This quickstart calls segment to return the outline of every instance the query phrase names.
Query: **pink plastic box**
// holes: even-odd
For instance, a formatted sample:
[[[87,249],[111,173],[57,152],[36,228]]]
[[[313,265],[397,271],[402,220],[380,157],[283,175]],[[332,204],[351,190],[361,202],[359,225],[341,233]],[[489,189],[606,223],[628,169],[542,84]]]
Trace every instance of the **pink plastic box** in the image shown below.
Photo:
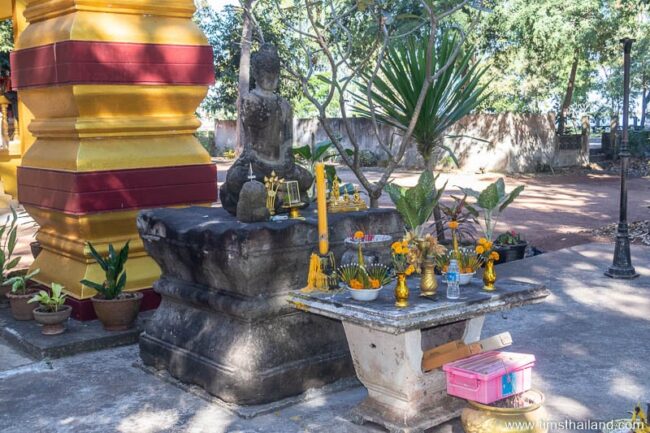
[[[448,394],[465,399],[479,402],[484,404],[488,404],[515,394],[525,392],[531,388],[531,375],[535,360],[535,355],[493,351],[476,355],[444,365],[443,369],[446,373]]]

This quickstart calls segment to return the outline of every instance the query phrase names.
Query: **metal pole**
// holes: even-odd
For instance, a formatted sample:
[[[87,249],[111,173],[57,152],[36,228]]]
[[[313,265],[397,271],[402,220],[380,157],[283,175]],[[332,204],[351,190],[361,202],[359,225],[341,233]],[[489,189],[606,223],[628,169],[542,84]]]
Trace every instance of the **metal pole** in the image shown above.
[[[618,279],[631,279],[639,276],[636,272],[631,262],[630,241],[627,220],[627,187],[626,180],[630,155],[628,147],[628,124],[629,108],[630,86],[630,57],[632,45],[635,39],[625,38],[620,41],[623,45],[624,57],[624,91],[623,114],[623,132],[620,150],[621,178],[620,201],[618,230],[617,231],[613,263],[605,273],[606,276]]]

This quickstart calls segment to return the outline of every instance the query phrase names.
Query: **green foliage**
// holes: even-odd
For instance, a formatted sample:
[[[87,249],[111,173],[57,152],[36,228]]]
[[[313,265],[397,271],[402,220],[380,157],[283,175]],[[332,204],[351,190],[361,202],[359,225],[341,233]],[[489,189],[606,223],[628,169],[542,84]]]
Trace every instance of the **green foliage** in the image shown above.
[[[198,131],[194,134],[203,148],[210,154],[215,151],[215,145],[214,138],[215,140],[214,131]]]
[[[495,244],[502,245],[516,245],[520,244],[524,241],[520,233],[513,231],[509,231],[501,234],[495,239]]]
[[[483,15],[476,32],[472,33],[472,42],[490,59],[492,66],[485,78],[493,80],[491,87],[492,95],[482,105],[483,109],[494,111],[546,112],[559,109],[566,93],[572,63],[577,59],[577,73],[573,98],[574,103],[583,103],[587,101],[600,75],[611,72],[607,66],[612,60],[619,60],[621,53],[619,38],[634,35],[638,22],[642,21],[647,7],[642,0],[621,1],[617,0],[512,0],[488,2],[491,12]]]
[[[317,162],[326,161],[336,157],[336,153],[329,152],[333,145],[329,139],[315,144],[313,151],[312,146],[308,145],[293,148],[292,150],[295,157],[297,158],[298,162],[303,164],[313,172],[313,167]]]
[[[432,214],[434,208],[438,202],[446,187],[446,182],[441,189],[437,189],[435,185],[439,175],[435,176],[429,171],[425,170],[420,176],[416,186],[408,188],[391,183],[387,184],[384,189],[388,193],[396,208],[402,217],[407,229],[418,231],[421,226],[428,221]]]
[[[635,156],[644,156],[648,153],[650,153],[650,131],[634,131],[630,130],[628,133],[628,141],[630,152]]]
[[[8,72],[10,69],[9,53],[13,50],[14,45],[13,40],[13,26],[11,18],[6,20],[0,21],[0,71],[4,72]]]
[[[27,293],[27,282],[41,271],[37,269],[30,273],[22,274],[17,275],[8,279],[2,284],[8,286],[10,285],[12,293],[22,295]]]
[[[50,312],[57,312],[61,306],[63,306],[65,302],[67,296],[62,293],[64,287],[60,284],[56,283],[52,283],[51,294],[46,291],[42,290],[29,300],[28,303],[39,303],[44,310]]]
[[[116,299],[122,292],[126,284],[127,278],[126,272],[124,266],[128,258],[129,248],[129,242],[128,240],[119,252],[116,251],[112,244],[109,244],[107,257],[103,257],[97,252],[93,245],[89,242],[87,244],[91,254],[105,273],[105,280],[102,284],[84,279],[79,281],[84,285],[96,290],[107,300]]]
[[[501,178],[486,187],[483,191],[479,192],[469,188],[460,188],[464,193],[476,199],[475,206],[479,207],[483,211],[484,221],[484,228],[487,240],[492,240],[493,233],[499,216],[521,193],[524,189],[523,185],[517,186],[511,193],[506,193],[504,180]],[[476,212],[472,206],[465,204],[465,207]]]
[[[17,241],[17,223],[18,217],[15,209],[11,206],[11,214],[5,220],[4,224],[0,228],[0,275],[2,282],[4,282],[9,271],[17,266],[21,258],[22,257],[13,257],[12,258]]]
[[[446,130],[477,107],[485,98],[486,85],[479,83],[487,69],[472,61],[475,56],[474,50],[468,49],[454,61],[459,42],[457,35],[452,31],[442,31],[439,44],[434,54],[432,75],[441,70],[448,64],[452,63],[430,86],[412,135],[417,145],[417,149],[426,161],[431,160],[434,150],[442,148],[458,163],[452,151],[443,144],[443,137]],[[392,126],[403,132],[407,131],[411,121],[416,115],[416,105],[422,89],[426,85],[427,37],[411,37],[393,44],[390,48],[385,61],[380,68],[381,72],[374,79],[371,95],[378,122]],[[354,98],[358,105],[357,113],[364,117],[371,117],[371,109],[365,94],[355,94]],[[365,73],[364,78],[368,81],[372,79],[371,75]]]
[[[202,103],[201,108],[207,114],[224,119],[236,119],[236,104],[238,91],[242,28],[244,11],[240,6],[227,5],[220,11],[215,10],[206,0],[199,0],[197,4],[197,8],[194,19],[197,24],[206,35],[210,44],[213,48],[216,83],[210,87],[208,94]],[[277,11],[271,5],[259,9],[255,16],[264,34],[265,41],[277,46],[281,58],[286,59],[294,52],[298,51],[297,46],[300,37],[292,32],[283,31]],[[311,117],[314,112],[313,107],[303,99],[300,85],[284,74],[279,83],[278,93],[287,99],[293,107],[296,117]],[[258,36],[253,34],[252,53],[259,47]],[[319,87],[318,80],[314,80],[312,84]],[[251,88],[255,85],[251,75]]]

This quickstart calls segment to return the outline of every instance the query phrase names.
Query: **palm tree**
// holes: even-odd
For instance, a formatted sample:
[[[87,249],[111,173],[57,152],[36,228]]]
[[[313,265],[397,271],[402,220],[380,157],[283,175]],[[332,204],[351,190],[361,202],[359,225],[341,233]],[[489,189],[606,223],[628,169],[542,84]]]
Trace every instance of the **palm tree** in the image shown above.
[[[474,49],[462,51],[455,31],[443,29],[432,60],[432,76],[434,77],[419,114],[416,109],[418,98],[423,87],[428,81],[426,75],[428,37],[411,37],[391,46],[387,51],[386,60],[382,63],[378,74],[373,77],[369,74],[365,75],[366,81],[372,81],[372,88],[369,102],[366,95],[355,94],[354,98],[357,103],[356,112],[363,117],[372,117],[372,112],[379,123],[391,126],[404,133],[408,130],[411,119],[418,116],[411,138],[415,141],[417,148],[425,163],[426,170],[433,171],[442,152],[447,152],[457,166],[458,161],[452,150],[444,144],[445,131],[477,107],[487,96],[487,84],[480,83],[481,78],[487,69],[472,61]],[[443,237],[440,209],[437,205],[434,214],[438,236]]]

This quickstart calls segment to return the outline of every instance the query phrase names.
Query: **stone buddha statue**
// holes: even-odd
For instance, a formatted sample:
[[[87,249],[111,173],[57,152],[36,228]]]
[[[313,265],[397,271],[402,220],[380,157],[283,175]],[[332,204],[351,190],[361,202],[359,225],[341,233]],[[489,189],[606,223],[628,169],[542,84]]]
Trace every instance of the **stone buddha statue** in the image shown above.
[[[281,178],[298,181],[301,197],[305,197],[313,182],[313,176],[305,169],[297,165],[292,152],[293,138],[293,115],[291,107],[285,99],[275,93],[279,83],[281,63],[276,48],[270,44],[265,44],[252,56],[251,63],[252,75],[255,81],[255,88],[241,99],[241,117],[244,146],[243,152],[228,171],[225,182],[220,189],[220,199],[223,207],[231,213],[235,214],[241,190],[249,175],[249,168],[251,166],[257,181],[261,181],[266,176],[270,176],[273,171]],[[276,200],[276,210],[282,211],[282,190],[279,195],[280,200]]]

